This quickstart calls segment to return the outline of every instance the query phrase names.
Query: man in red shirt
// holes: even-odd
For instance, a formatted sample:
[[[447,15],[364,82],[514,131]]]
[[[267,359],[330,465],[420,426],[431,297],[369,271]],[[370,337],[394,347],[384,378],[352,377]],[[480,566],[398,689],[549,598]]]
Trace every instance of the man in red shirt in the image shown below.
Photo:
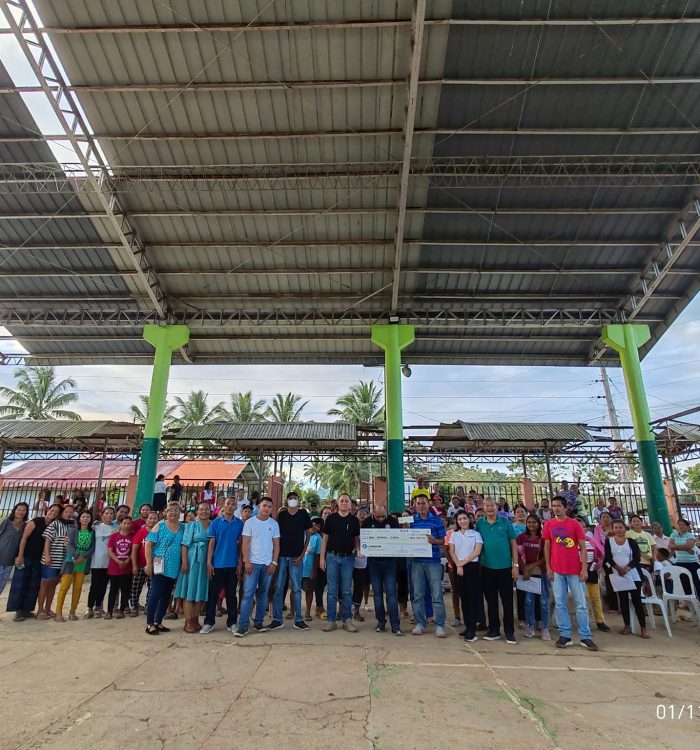
[[[556,617],[560,635],[556,643],[556,647],[563,648],[572,645],[572,625],[567,604],[568,594],[571,593],[574,601],[579,639],[582,646],[595,652],[599,649],[591,639],[591,632],[584,586],[588,576],[585,535],[579,523],[566,515],[566,500],[559,495],[552,499],[551,506],[555,517],[545,523],[543,530],[544,550],[548,578],[553,584]]]

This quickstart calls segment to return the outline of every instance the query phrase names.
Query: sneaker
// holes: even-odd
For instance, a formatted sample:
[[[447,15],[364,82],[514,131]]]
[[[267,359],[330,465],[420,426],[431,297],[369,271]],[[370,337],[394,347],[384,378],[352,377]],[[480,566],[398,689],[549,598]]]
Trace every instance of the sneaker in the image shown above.
[[[337,622],[328,620],[321,630],[324,632],[328,632],[335,631],[337,628]]]
[[[403,633],[400,628],[392,628],[392,634],[395,636],[402,637],[403,635]]]
[[[464,638],[468,635],[468,631],[465,629],[458,634],[460,638],[461,637]]]
[[[580,645],[585,648],[592,651],[598,651],[599,649],[597,645],[590,639],[581,639]]]
[[[451,620],[450,625],[453,627],[457,627],[461,626],[462,623],[460,619],[455,618]]]
[[[242,638],[248,635],[248,628],[238,628],[234,634],[235,637]]]
[[[547,627],[543,627],[541,631],[541,639],[545,641],[551,641],[551,635],[549,630]]]
[[[533,638],[535,633],[534,627],[530,626],[526,626],[526,627],[523,633],[523,637],[528,638]]]
[[[497,631],[488,631],[486,635],[482,637],[485,639],[483,640],[491,641],[495,641],[500,639],[501,637],[499,632]]]
[[[514,645],[518,644],[517,643],[516,635],[512,634],[506,634],[505,639],[507,644]]]
[[[257,623],[253,625],[253,629],[257,632],[267,632],[268,628],[267,626],[266,626],[262,623]],[[247,633],[247,628],[245,630]]]
[[[342,625],[342,629],[348,632],[353,633],[357,633],[358,631],[352,620],[346,620]]]
[[[476,631],[479,632],[484,632],[489,630],[487,629],[489,629],[487,625],[483,623],[479,623],[476,627]]]
[[[310,630],[310,628],[306,623],[306,622],[302,620],[300,621],[295,621],[293,625],[293,628],[299,630],[305,631]]]
[[[272,620],[270,623],[265,626],[265,629],[269,631],[273,631],[278,629],[282,629],[284,627],[284,623],[280,621],[276,620]]]
[[[411,634],[415,636],[419,636],[423,635],[424,631],[424,629],[419,625],[417,625],[412,629]]]
[[[464,641],[470,643],[478,641],[478,637],[474,634],[466,634],[464,637]]]
[[[603,622],[599,623],[596,623],[596,626],[599,631],[606,632],[610,632],[610,627],[606,624]]]
[[[216,617],[220,617],[223,616],[224,613],[222,608],[221,607],[217,607],[216,612]]]
[[[444,628],[445,627],[440,626],[436,626],[435,633],[436,637],[439,638],[445,638],[447,637],[447,633]]]
[[[95,615],[93,609],[88,609],[84,615],[83,614],[83,619],[93,619]]]
[[[227,626],[227,630],[233,634],[234,635],[235,635],[238,629],[238,625],[235,623],[230,626]]]
[[[375,632],[382,633],[386,631],[386,625],[384,624],[378,624],[375,628]]]
[[[560,636],[556,642],[556,647],[561,648],[565,648],[573,645],[572,639],[564,636]]]
[[[207,635],[213,632],[214,628],[212,625],[208,624],[204,624],[199,633],[203,635]]]

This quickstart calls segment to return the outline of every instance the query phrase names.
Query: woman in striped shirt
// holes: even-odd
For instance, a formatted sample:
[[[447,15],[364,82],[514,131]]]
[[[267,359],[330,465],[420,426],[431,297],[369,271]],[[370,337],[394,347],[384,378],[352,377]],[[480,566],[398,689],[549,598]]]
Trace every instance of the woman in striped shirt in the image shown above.
[[[50,609],[57,586],[59,582],[68,544],[70,528],[75,525],[73,518],[74,505],[68,504],[62,507],[61,515],[48,525],[42,535],[44,542],[44,551],[42,559],[42,580],[38,600],[37,620],[48,620],[56,615]]]

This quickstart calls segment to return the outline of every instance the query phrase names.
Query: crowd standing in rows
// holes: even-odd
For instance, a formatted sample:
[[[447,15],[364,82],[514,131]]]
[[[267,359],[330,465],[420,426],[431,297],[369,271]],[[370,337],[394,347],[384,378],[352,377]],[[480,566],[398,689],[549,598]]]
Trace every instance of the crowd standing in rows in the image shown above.
[[[645,639],[649,637],[642,599],[646,571],[652,576],[671,562],[688,570],[700,599],[698,544],[686,520],[679,519],[670,537],[664,536],[658,523],[645,532],[641,516],[631,515],[626,525],[614,497],[596,504],[592,529],[580,514],[577,487],[563,483],[559,494],[530,512],[521,502],[511,511],[504,498],[495,499],[458,491],[447,505],[420,480],[402,517],[388,513],[385,505],[377,502],[371,510],[359,509],[344,492],[331,505],[306,507],[292,491],[274,519],[272,498],[237,490],[229,496],[215,492],[213,483],[187,498],[178,477],[168,489],[162,475],[157,478],[152,505],[142,505],[134,520],[128,506],[63,502],[48,505],[40,495],[31,512],[26,503],[18,503],[0,525],[0,594],[14,569],[7,607],[18,622],[34,616],[39,620],[76,620],[85,577],[91,575],[84,619],[137,617],[145,610],[147,634],[156,636],[171,630],[163,622],[183,615],[185,632],[207,635],[215,629],[217,616],[226,615],[226,627],[235,637],[283,628],[287,619],[296,630],[309,630],[313,605],[326,633],[340,628],[355,634],[371,587],[377,631],[403,635],[401,620],[409,617],[408,602],[412,602],[411,633],[420,637],[433,626],[437,638],[447,638],[443,579],[446,571],[452,588],[452,627],[464,625],[460,635],[470,643],[482,638],[516,644],[516,615],[523,637],[550,640],[550,598],[553,594],[560,649],[573,644],[573,625],[568,603],[571,596],[579,644],[596,651],[587,607],[590,602],[596,629],[608,633],[601,597],[602,582],[609,613],[623,615],[622,635],[631,633],[630,600]],[[408,521],[413,529],[425,529],[432,555],[422,558],[363,557],[360,550],[360,529],[394,529]],[[633,582],[621,588],[613,584],[623,578]],[[146,606],[140,604],[146,588]]]

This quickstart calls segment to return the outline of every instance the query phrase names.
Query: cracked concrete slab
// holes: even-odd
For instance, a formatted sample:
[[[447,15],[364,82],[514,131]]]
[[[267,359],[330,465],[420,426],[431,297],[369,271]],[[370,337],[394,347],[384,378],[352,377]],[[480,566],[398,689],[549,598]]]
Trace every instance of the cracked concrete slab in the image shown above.
[[[639,745],[673,746],[674,750],[697,747],[697,722],[656,719],[656,705],[693,701],[700,716],[700,629],[684,622],[675,627],[673,640],[658,630],[649,641],[609,634],[595,634],[602,651],[594,655],[578,647],[559,651],[550,643],[523,640],[516,646],[480,641],[470,647],[454,636],[442,641],[433,636],[396,638],[375,632],[369,617],[357,634],[322,632],[318,622],[305,634],[290,629],[235,640],[219,620],[212,636],[188,636],[181,632],[181,622],[172,622],[172,632],[155,638],[145,637],[143,617],[118,621],[0,623],[0,747],[4,750],[153,750],[231,750],[297,750],[329,745],[349,750],[421,750],[434,745],[463,746],[466,739],[485,748],[524,742],[542,749],[584,745],[592,750],[615,745],[618,750],[638,750]]]

